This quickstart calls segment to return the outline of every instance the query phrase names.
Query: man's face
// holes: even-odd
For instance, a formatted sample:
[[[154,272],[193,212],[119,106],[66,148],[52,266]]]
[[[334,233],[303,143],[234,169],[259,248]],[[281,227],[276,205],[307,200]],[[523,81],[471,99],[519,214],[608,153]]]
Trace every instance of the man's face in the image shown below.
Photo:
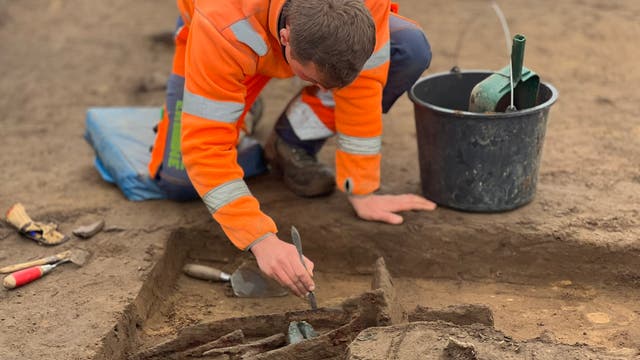
[[[289,26],[280,30],[280,40],[283,46],[285,46],[285,56],[294,74],[304,81],[308,82],[318,87],[323,90],[329,90],[322,85],[320,81],[321,77],[314,64],[311,62],[304,64],[294,59],[291,53],[291,47],[289,41]]]

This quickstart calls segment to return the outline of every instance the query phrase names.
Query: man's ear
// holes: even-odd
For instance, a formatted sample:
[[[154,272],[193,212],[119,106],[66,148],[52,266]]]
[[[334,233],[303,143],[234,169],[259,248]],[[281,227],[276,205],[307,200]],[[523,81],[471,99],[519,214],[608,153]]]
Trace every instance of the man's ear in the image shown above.
[[[289,40],[290,30],[288,25],[284,28],[280,29],[279,33],[280,37],[280,43],[284,46],[288,46],[289,44]]]

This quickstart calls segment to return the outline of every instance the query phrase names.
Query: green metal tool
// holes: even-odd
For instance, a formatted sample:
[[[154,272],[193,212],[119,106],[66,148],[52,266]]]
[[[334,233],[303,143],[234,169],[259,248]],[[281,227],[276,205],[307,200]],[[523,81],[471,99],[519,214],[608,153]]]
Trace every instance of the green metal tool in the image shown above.
[[[526,40],[525,36],[521,34],[517,34],[513,38],[511,54],[511,64],[491,75],[482,81],[475,85],[471,92],[469,102],[469,111],[478,113],[511,111],[527,109],[535,106],[537,98],[540,80],[538,75],[531,70],[523,66],[525,44]],[[510,69],[513,77],[513,84],[510,82]],[[511,101],[511,89],[513,85],[513,99]],[[515,106],[515,109],[510,108],[511,105]]]

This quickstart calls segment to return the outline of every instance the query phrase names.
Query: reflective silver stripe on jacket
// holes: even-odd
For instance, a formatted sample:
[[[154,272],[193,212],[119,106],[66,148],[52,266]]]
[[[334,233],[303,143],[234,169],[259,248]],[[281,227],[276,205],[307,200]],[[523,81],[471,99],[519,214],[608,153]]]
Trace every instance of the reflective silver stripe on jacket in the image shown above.
[[[180,33],[184,28],[186,26],[182,25],[184,26],[180,26],[174,33],[173,37],[174,41],[175,41]]]
[[[306,140],[323,139],[331,136],[335,133],[326,126],[315,113],[311,107],[303,101],[299,94],[291,103],[287,109],[286,114],[293,130],[301,140]]]
[[[333,94],[331,90],[321,90],[319,89],[316,94],[316,97],[321,101],[322,105],[328,108],[335,108],[335,100],[333,96]]]
[[[251,48],[255,52],[260,56],[266,55],[268,49],[266,44],[263,38],[254,29],[251,25],[248,20],[244,19],[231,25],[230,27],[233,33],[238,40]]]
[[[389,41],[383,45],[379,50],[372,54],[363,67],[363,70],[367,70],[375,68],[383,64],[388,61],[389,61],[390,57],[390,43]]]
[[[337,144],[339,149],[345,152],[353,154],[362,155],[372,155],[379,154],[381,150],[381,136],[366,138],[349,136],[339,133],[338,132],[337,140]]]
[[[211,100],[199,95],[191,93],[185,86],[183,100],[183,112],[186,113],[210,120],[221,121],[227,123],[234,123],[238,120],[242,113],[245,105],[243,103],[219,101]]]
[[[255,240],[244,249],[244,251],[249,251],[254,246],[268,237],[275,234],[269,232],[261,236],[257,239]]]
[[[237,199],[244,196],[250,196],[252,195],[243,179],[235,179],[220,185],[206,193],[203,197],[204,202],[211,214],[215,214],[220,208]]]

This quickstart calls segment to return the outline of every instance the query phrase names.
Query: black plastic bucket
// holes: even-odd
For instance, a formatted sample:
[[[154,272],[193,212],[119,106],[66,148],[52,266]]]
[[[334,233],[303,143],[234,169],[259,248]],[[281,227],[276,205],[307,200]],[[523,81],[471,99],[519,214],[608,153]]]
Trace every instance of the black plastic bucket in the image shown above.
[[[559,96],[557,90],[549,84],[541,82],[537,101],[534,107],[511,113],[474,113],[467,111],[470,93],[475,85],[493,73],[489,71],[463,71],[437,74],[421,78],[411,89],[409,95],[414,104],[422,190],[425,197],[441,205],[461,210],[477,212],[496,212],[514,209],[530,202],[535,195],[539,168],[549,109]]]

